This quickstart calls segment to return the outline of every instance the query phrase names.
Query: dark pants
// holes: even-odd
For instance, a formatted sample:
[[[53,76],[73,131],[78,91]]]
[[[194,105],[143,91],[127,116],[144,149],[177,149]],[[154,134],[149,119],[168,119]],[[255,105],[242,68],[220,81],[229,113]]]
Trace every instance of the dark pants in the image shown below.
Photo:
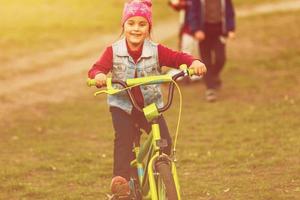
[[[129,180],[130,175],[131,171],[130,162],[134,159],[133,146],[133,142],[136,135],[140,134],[139,128],[144,129],[148,134],[151,129],[151,125],[147,121],[143,114],[139,112],[134,110],[131,115],[127,113],[119,108],[111,107],[110,110],[112,116],[112,120],[115,133],[114,148],[114,161],[113,176],[121,176]],[[171,149],[171,142],[172,142],[167,125],[162,115],[158,120],[160,127],[161,138],[166,139],[168,143],[168,147],[164,148],[164,153],[170,155]]]
[[[225,42],[220,39],[222,36],[222,27],[221,23],[216,23],[218,24],[205,24],[205,34],[206,36],[204,40],[199,43],[199,46],[201,58],[203,62],[206,66],[207,68],[207,72],[205,76],[204,75],[204,80],[207,88],[210,89],[216,89],[220,87],[221,85],[220,73],[223,68],[225,64],[226,59]]]

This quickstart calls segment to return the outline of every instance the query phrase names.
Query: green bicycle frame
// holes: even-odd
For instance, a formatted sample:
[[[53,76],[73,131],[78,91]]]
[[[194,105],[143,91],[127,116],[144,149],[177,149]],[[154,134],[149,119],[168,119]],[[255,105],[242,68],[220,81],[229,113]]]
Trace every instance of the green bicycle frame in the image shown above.
[[[135,160],[131,162],[131,166],[137,168],[138,177],[140,186],[141,186],[142,190],[143,199],[160,200],[158,194],[162,191],[158,191],[157,181],[155,179],[155,174],[154,170],[155,163],[159,158],[164,157],[169,160],[170,160],[167,155],[162,153],[161,148],[157,145],[161,139],[159,126],[156,122],[151,125],[151,131],[149,135],[146,140],[141,147],[135,147],[134,150],[136,156]],[[155,104],[152,104],[143,109],[146,117],[149,121],[159,117],[160,114],[157,111]],[[180,190],[179,181],[175,164],[172,160],[171,163],[171,168],[176,188],[177,194],[179,200],[181,199],[180,194]],[[144,166],[143,161],[147,155],[147,161]],[[145,174],[145,169],[146,171],[147,174]]]

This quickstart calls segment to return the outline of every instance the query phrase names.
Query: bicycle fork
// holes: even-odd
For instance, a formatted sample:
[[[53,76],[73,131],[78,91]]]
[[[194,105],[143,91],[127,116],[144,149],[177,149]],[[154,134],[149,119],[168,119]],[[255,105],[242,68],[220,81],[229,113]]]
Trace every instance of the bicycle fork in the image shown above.
[[[158,197],[156,171],[155,172],[157,162],[167,162],[170,167],[175,184],[176,189],[177,193],[178,199],[181,200],[180,193],[180,189],[178,176],[176,168],[174,161],[171,160],[168,155],[162,153],[162,148],[166,146],[167,144],[161,140],[159,126],[158,124],[152,124],[152,132],[149,136],[148,139],[141,148],[138,146],[135,147],[134,150],[137,159],[132,162],[131,165],[136,167],[139,181],[139,184],[141,187],[146,185],[147,189],[143,192],[143,199],[160,200]],[[150,148],[150,154],[151,158],[149,158],[147,166],[143,167],[143,160],[149,150]],[[147,170],[147,177],[145,177],[145,171],[143,170]],[[146,195],[144,192],[148,192]],[[147,180],[144,179],[147,178]]]
[[[157,155],[153,157],[149,163],[149,166],[152,166],[148,168],[148,173],[150,190],[148,196],[150,196],[152,197],[148,199],[155,200],[161,200],[159,199],[158,198],[157,183],[155,175],[156,175],[156,172],[154,171],[156,163],[157,162],[168,162],[170,166],[172,174],[172,176],[174,180],[176,188],[178,199],[179,200],[181,200],[180,192],[180,188],[179,181],[175,164],[174,162],[170,161],[168,156],[166,155],[163,156],[164,161],[159,161],[163,158],[162,157],[161,155]]]

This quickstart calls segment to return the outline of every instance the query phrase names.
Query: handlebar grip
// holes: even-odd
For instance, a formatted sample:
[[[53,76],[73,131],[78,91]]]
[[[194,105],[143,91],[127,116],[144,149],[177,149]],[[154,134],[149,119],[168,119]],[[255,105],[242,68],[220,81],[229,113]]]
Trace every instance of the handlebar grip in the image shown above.
[[[189,76],[195,75],[195,73],[194,69],[189,69],[191,68],[187,69],[187,72]]]
[[[89,87],[96,86],[96,80],[94,79],[87,79],[87,86]]]
[[[189,67],[185,64],[183,64],[179,66],[179,69],[186,71],[187,75],[190,76],[195,75],[195,73],[194,69],[187,68]]]

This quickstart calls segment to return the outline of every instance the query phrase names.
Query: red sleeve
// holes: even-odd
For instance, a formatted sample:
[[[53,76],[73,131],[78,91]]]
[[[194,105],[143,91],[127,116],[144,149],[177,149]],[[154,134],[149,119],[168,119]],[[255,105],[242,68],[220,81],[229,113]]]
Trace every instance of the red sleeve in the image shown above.
[[[170,1],[168,2],[169,6],[170,6],[177,11],[179,11],[186,8],[186,2],[183,0],[181,0],[177,3],[173,3]]]
[[[187,64],[189,67],[195,59],[196,61],[197,59],[191,55],[187,54],[182,52],[174,51],[160,44],[158,46],[158,52],[159,62],[160,66],[165,66],[175,68],[180,68],[178,67],[182,64]]]
[[[92,67],[88,72],[88,77],[91,78],[95,78],[95,77],[98,73],[102,73],[107,74],[112,69],[113,61],[113,51],[111,46],[110,46],[105,49],[105,50],[102,54],[100,58]]]

